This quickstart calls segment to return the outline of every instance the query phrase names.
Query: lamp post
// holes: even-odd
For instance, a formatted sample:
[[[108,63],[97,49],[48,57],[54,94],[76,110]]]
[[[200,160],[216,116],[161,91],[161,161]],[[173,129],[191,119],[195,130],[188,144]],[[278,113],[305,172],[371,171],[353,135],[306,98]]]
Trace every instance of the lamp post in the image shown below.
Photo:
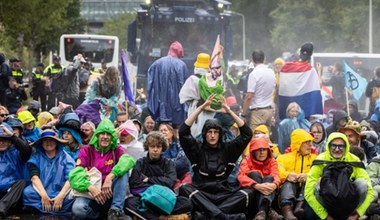
[[[243,54],[242,55],[244,61],[246,58],[246,48],[245,39],[246,41],[245,37],[246,33],[245,28],[245,16],[242,14],[238,12],[232,11],[225,11],[231,14],[237,15],[242,17],[242,45],[243,49],[242,47]]]
[[[372,53],[373,51],[373,46],[372,31],[373,31],[372,29],[373,25],[372,22],[372,0],[369,0],[369,53]]]

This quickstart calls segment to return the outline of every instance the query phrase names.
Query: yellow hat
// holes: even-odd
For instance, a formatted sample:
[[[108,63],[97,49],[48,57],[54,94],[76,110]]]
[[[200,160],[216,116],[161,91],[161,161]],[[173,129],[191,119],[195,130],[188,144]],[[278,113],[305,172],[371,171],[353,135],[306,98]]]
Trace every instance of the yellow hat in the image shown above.
[[[195,63],[194,64],[195,67],[208,69],[209,67],[210,59],[210,55],[205,53],[200,53],[197,55],[197,59]]]
[[[32,121],[36,121],[36,120],[32,114],[28,111],[22,111],[18,113],[18,117],[22,123],[22,124],[26,124]]]

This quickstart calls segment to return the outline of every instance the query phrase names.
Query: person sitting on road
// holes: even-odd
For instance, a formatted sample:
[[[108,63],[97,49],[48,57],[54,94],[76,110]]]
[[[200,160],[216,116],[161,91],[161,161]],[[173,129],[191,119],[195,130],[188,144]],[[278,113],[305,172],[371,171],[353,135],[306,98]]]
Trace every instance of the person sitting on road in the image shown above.
[[[246,219],[245,213],[250,204],[250,199],[253,195],[253,190],[248,188],[239,188],[232,191],[228,186],[228,177],[234,168],[235,163],[246,147],[252,137],[252,132],[249,126],[230,109],[223,98],[221,105],[224,112],[232,117],[239,127],[240,135],[231,141],[226,142],[222,141],[222,127],[217,119],[207,119],[203,127],[202,132],[203,142],[199,143],[196,140],[191,134],[191,126],[201,112],[208,108],[214,100],[213,94],[208,97],[206,101],[195,110],[185,121],[181,126],[179,130],[179,139],[182,147],[193,168],[193,183],[181,186],[179,190],[179,195],[189,197],[193,203],[195,214],[194,219],[203,219],[210,217],[221,219]]]
[[[28,161],[27,165],[29,172],[31,184],[26,187],[23,192],[23,202],[26,207],[32,207],[43,213],[55,215],[71,215],[71,209],[74,201],[69,198],[70,185],[68,181],[69,172],[75,167],[75,161],[67,154],[63,151],[65,140],[60,139],[55,131],[50,129],[46,129],[42,133],[40,138],[35,142],[33,144],[36,150]]]
[[[310,216],[307,216],[307,219],[325,219],[329,220],[336,219],[345,219],[352,220],[364,215],[367,209],[374,198],[374,194],[370,178],[364,167],[360,167],[352,166],[352,172],[349,177],[358,193],[357,201],[347,201],[347,204],[342,204],[341,200],[335,196],[337,202],[331,201],[328,202],[321,192],[321,178],[327,170],[326,168],[327,164],[313,164],[308,174],[305,187],[305,199],[313,211]],[[338,132],[334,132],[329,135],[326,147],[326,152],[319,155],[316,159],[316,161],[321,160],[334,163],[341,162],[361,162],[359,158],[350,152],[350,144],[348,138],[343,134]],[[345,214],[341,212],[337,215],[329,212],[328,210],[340,210],[339,209],[344,210]],[[355,207],[348,203],[359,204]],[[345,172],[342,168],[340,171]],[[343,190],[349,191],[348,188]]]
[[[302,219],[304,212],[304,199],[303,194],[306,179],[312,163],[317,156],[311,152],[313,138],[311,134],[304,130],[299,128],[294,130],[291,134],[291,140],[290,144],[291,152],[279,156],[277,160],[279,167],[279,171],[281,182],[280,194],[279,198],[281,211],[285,219],[292,220]]]
[[[21,121],[23,125],[23,131],[22,135],[31,143],[37,141],[40,137],[42,130],[34,125],[36,125],[36,120],[32,114],[28,111],[22,111],[18,113],[18,117]]]
[[[26,185],[26,181],[24,179],[24,172],[25,164],[30,157],[32,153],[32,149],[28,146],[27,142],[23,141],[16,135],[11,127],[6,123],[1,123],[0,128],[0,197],[0,217],[5,217],[12,208],[15,208],[22,198],[22,191]]]
[[[144,212],[138,209],[141,206],[140,193],[144,192],[148,187],[157,184],[173,189],[175,185],[177,178],[175,163],[167,158],[163,157],[162,153],[167,149],[168,143],[164,135],[156,131],[153,131],[148,134],[144,143],[144,149],[148,152],[146,157],[140,158],[137,162],[135,167],[132,171],[130,182],[130,187],[131,193],[135,196],[127,198],[125,207],[127,212],[131,214],[136,215],[144,219],[158,219],[161,214],[156,210],[149,209]],[[173,211],[171,212],[171,216],[175,216],[183,214],[186,215],[191,212],[192,206],[190,200],[186,197],[178,196]]]
[[[272,203],[275,197],[276,193],[280,186],[281,182],[278,172],[278,164],[274,157],[270,148],[268,139],[263,137],[253,139],[250,143],[250,155],[244,158],[240,166],[238,178],[241,186],[253,188],[255,192],[255,200],[258,207],[255,207],[258,211],[254,219],[257,220],[266,220],[267,214],[270,220],[275,220],[284,218],[276,212],[272,207]]]
[[[79,192],[90,192],[93,198],[91,199],[80,196],[76,197],[72,210],[75,217],[81,219],[85,218],[94,219],[102,218],[104,214],[108,212],[108,218],[113,219],[122,216],[129,177],[128,173],[130,169],[134,167],[135,161],[131,156],[127,155],[122,147],[117,144],[117,135],[113,123],[108,119],[103,119],[95,131],[89,145],[81,146],[77,161],[77,167],[70,172],[69,179],[70,184],[73,189]],[[89,181],[86,170],[90,170],[95,167],[102,174],[101,188],[98,188]]]

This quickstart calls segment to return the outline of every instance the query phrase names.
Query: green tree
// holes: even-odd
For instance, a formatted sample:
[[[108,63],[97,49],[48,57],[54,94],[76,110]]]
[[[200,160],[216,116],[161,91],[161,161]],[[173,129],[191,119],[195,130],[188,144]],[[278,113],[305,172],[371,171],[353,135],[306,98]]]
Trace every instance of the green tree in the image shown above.
[[[100,31],[99,34],[109,35],[113,35],[118,36],[120,44],[120,48],[122,49],[126,48],[127,40],[128,40],[127,36],[128,30],[128,24],[136,18],[136,14],[134,13],[126,13],[118,16],[109,21],[105,22],[103,27]]]
[[[79,33],[79,32],[83,31],[85,23],[80,17],[80,2],[76,0],[62,0],[58,1],[52,0],[35,0],[31,1],[27,0],[15,0],[11,1],[1,1],[0,6],[0,19],[4,28],[4,35],[11,50],[17,51],[17,55],[24,60],[23,55],[24,48],[26,48],[28,52],[28,62],[24,62],[24,65],[28,63],[28,69],[30,72],[36,61],[40,60],[40,53],[45,54],[45,55],[50,51],[58,51],[59,39],[61,34],[67,31]]]

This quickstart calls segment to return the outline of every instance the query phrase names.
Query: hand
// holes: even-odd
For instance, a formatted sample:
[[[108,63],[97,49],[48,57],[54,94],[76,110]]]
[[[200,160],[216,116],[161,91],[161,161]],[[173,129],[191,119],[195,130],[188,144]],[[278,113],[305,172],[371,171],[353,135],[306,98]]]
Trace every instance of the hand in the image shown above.
[[[96,202],[101,205],[104,205],[107,200],[105,197],[95,186],[91,185],[88,189],[88,190],[92,195]]]
[[[355,220],[359,219],[360,216],[359,215],[356,211],[355,213],[351,215],[346,219],[349,220]]]
[[[287,180],[290,182],[296,183],[298,179],[298,174],[294,173],[289,173],[287,177]]]
[[[303,173],[299,175],[298,174],[297,182],[303,183],[306,182],[307,174]]]
[[[320,73],[321,73],[322,68],[322,64],[319,62],[316,63],[316,68],[319,74]]]
[[[261,184],[255,184],[253,188],[258,191],[262,194],[265,195],[269,195],[274,191],[273,186],[270,185],[273,183],[263,183]]]
[[[8,131],[7,127],[2,124],[0,125],[0,129],[2,129],[5,135],[7,136],[11,136],[15,133],[12,133],[9,129]]]
[[[221,110],[218,110],[227,114],[231,114],[232,111],[231,110],[226,101],[224,97],[222,97],[221,104],[222,107]]]
[[[207,99],[208,100],[204,100],[206,101],[201,105],[201,109],[204,110],[207,108],[208,109],[212,109],[211,106],[211,104],[214,100],[215,94],[211,94]]]
[[[108,175],[105,180],[102,186],[102,194],[106,197],[104,198],[108,199],[112,198],[113,193],[112,192],[112,184],[113,178],[109,175]]]
[[[63,196],[57,195],[55,198],[51,199],[50,198],[50,203],[53,204],[53,211],[57,211],[61,210],[64,198]]]
[[[144,184],[145,183],[148,182],[149,178],[147,177],[143,179]]]
[[[51,200],[49,196],[47,195],[41,197],[42,208],[43,210],[48,212],[52,211],[52,207],[50,201]]]
[[[334,220],[331,216],[326,216],[328,217],[324,220]]]

